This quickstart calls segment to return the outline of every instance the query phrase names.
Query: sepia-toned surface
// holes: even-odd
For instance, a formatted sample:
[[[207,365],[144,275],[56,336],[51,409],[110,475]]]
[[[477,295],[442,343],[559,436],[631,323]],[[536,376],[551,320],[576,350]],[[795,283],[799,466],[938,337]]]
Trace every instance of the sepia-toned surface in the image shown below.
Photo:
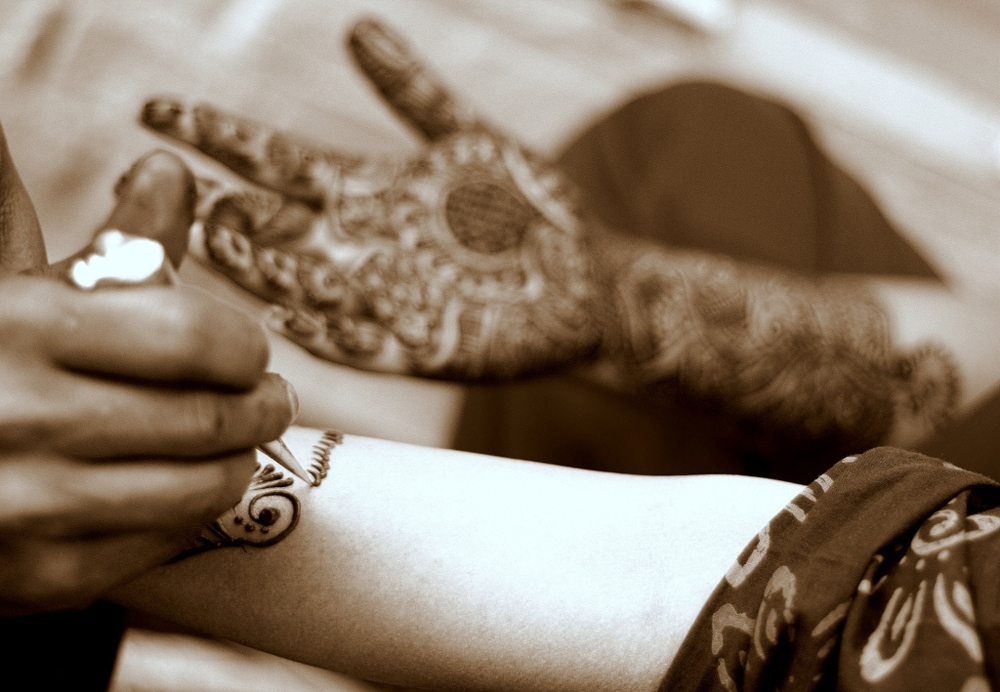
[[[512,4],[483,0],[378,1],[258,0],[182,0],[171,4],[68,0],[15,0],[0,7],[0,111],[27,182],[37,202],[54,259],[69,253],[89,231],[78,210],[101,208],[101,195],[130,160],[158,142],[135,126],[135,114],[144,97],[158,92],[212,101],[360,153],[411,151],[416,144],[360,80],[342,47],[344,30],[360,15],[375,13],[404,28],[414,45],[487,116],[544,153],[556,150],[591,120],[630,95],[682,76],[711,76],[784,98],[810,115],[843,163],[869,182],[895,218],[952,273],[967,274],[970,262],[987,272],[985,254],[1000,252],[994,221],[1000,208],[1000,95],[995,81],[1000,15],[982,0],[838,4],[838,9],[810,0],[736,3],[731,29],[711,35],[694,34],[653,16],[618,10],[600,0],[543,0]]]
[[[593,121],[629,97],[686,77],[712,78],[789,102],[817,126],[819,138],[846,169],[866,184],[906,235],[950,279],[1000,294],[1000,104],[989,41],[1000,37],[1000,16],[983,0],[874,3],[857,0],[834,9],[812,0],[736,1],[715,34],[694,33],[667,19],[598,0],[537,0],[512,4],[488,0],[180,0],[171,4],[72,0],[13,0],[0,6],[0,117],[46,232],[51,260],[69,255],[86,240],[108,204],[113,183],[135,158],[153,147],[169,146],[137,124],[138,111],[147,96],[160,94],[205,100],[344,150],[364,154],[410,154],[417,150],[416,138],[385,110],[352,65],[344,46],[344,32],[359,17],[376,13],[404,30],[415,48],[485,116],[540,153],[555,153]],[[331,387],[353,395],[355,411],[396,401],[388,429],[369,430],[363,417],[335,411],[344,430],[428,444],[448,444],[462,392],[453,386],[366,375],[329,365],[327,376],[299,384],[305,412],[320,407]],[[276,340],[275,359],[285,373],[315,369],[315,359]],[[237,292],[188,262],[184,277],[241,301]]]
[[[0,116],[27,187],[35,200],[53,260],[68,256],[86,241],[109,207],[113,183],[131,162],[151,148],[170,146],[136,124],[144,99],[156,93],[205,100],[348,151],[364,154],[411,154],[418,142],[382,105],[354,69],[343,46],[346,29],[361,15],[377,14],[404,30],[415,47],[489,119],[543,154],[557,152],[588,124],[631,96],[684,77],[710,77],[784,100],[807,116],[837,160],[868,186],[903,232],[952,280],[980,287],[1000,299],[1000,50],[1000,12],[990,0],[852,0],[835,4],[819,0],[746,0],[734,2],[730,25],[714,34],[697,34],[657,16],[622,10],[599,0],[176,0],[169,3],[102,0],[6,0],[0,4]],[[345,430],[428,444],[446,444],[451,435],[447,422],[461,404],[461,388],[362,373],[328,365],[328,376],[299,387],[305,408],[337,390],[359,412],[376,405],[387,412],[388,432],[365,429],[364,416],[340,421]],[[311,356],[275,341],[276,356],[285,372],[316,367]],[[182,276],[232,298],[237,292],[188,263]]]

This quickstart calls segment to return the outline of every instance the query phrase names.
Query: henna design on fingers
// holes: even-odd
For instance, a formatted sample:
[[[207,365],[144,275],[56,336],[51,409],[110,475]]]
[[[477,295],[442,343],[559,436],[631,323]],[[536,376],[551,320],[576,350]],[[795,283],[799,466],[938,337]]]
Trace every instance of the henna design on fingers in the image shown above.
[[[202,531],[193,545],[170,561],[175,562],[200,553],[219,548],[236,547],[266,547],[276,544],[292,532],[298,524],[301,511],[300,495],[307,491],[311,486],[271,463],[258,463],[257,470],[241,502],[218,518]],[[299,429],[289,429],[286,439],[294,439],[297,447],[304,447],[304,442],[311,441],[311,456],[307,470],[313,481],[313,486],[319,486],[328,474],[331,450],[343,441],[342,433],[324,430],[316,440],[314,431]]]
[[[600,336],[596,306],[600,301],[592,273],[587,226],[581,222],[572,186],[552,166],[470,114],[397,34],[371,19],[356,24],[347,41],[355,60],[390,106],[433,143],[423,154],[404,162],[369,162],[310,145],[276,130],[208,106],[161,99],[148,103],[141,118],[150,128],[194,147],[253,182],[281,194],[274,196],[264,190],[215,193],[210,201],[202,198],[199,211],[205,259],[238,284],[274,305],[273,327],[318,356],[364,369],[452,379],[504,379],[542,371],[595,352]]]
[[[577,216],[569,187],[560,176],[518,145],[485,130],[447,136],[401,169],[393,183],[375,193],[343,194],[328,199],[323,212],[313,212],[296,201],[280,200],[265,192],[225,193],[212,204],[202,224],[206,260],[237,283],[270,303],[282,306],[273,326],[320,357],[367,369],[457,379],[501,379],[536,372],[593,352],[600,337],[593,306],[597,298],[588,255],[586,228]]]
[[[391,175],[400,165],[392,160],[366,158],[340,153],[246,118],[202,104],[189,104],[174,98],[153,98],[145,104],[140,115],[140,121],[149,128],[194,148],[247,179],[313,208],[321,207],[332,191],[344,189],[376,190],[392,181]]]
[[[367,19],[358,22],[348,35],[349,51],[358,66],[386,102],[400,114],[403,120],[430,141],[475,127],[477,120],[473,114],[459,105],[442,83],[411,51],[404,38],[377,20]]]

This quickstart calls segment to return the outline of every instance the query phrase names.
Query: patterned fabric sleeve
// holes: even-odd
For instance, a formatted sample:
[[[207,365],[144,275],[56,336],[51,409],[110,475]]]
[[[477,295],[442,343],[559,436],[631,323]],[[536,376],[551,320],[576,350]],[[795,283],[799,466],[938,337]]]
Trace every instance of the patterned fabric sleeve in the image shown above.
[[[757,535],[720,583],[693,626],[659,689],[666,691],[794,691],[805,690],[985,692],[1000,681],[1000,485],[990,479],[918,454],[880,447],[857,457],[847,457],[812,483]]]

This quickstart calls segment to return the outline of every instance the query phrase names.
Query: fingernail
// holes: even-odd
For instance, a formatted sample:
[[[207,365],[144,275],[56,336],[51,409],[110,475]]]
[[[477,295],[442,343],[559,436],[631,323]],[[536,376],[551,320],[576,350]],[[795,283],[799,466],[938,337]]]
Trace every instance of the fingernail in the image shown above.
[[[140,121],[151,128],[163,130],[171,128],[177,121],[183,113],[185,107],[179,101],[168,98],[154,98],[145,103],[140,114]]]
[[[283,382],[292,412],[292,421],[296,420],[299,409],[299,400],[296,391],[290,382],[282,378],[282,382]]]

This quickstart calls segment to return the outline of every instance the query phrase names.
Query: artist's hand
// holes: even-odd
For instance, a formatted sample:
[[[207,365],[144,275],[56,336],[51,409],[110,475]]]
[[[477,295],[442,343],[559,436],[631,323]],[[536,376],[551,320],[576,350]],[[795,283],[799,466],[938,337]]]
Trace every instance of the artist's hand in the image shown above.
[[[199,214],[203,222],[203,259],[243,287],[276,306],[276,328],[318,356],[364,369],[462,379],[510,377],[551,367],[592,351],[599,341],[593,280],[585,233],[566,181],[553,167],[460,107],[439,80],[414,57],[402,40],[376,21],[362,21],[351,31],[348,43],[355,60],[390,106],[430,143],[422,154],[405,162],[369,161],[344,155],[206,105],[191,105],[167,98],[149,101],[141,118],[152,129],[193,146],[257,186],[202,185]]]
[[[8,274],[0,279],[0,504],[0,616],[83,605],[109,589],[168,559],[187,546],[205,524],[239,501],[255,469],[253,445],[276,438],[292,419],[292,405],[282,379],[264,373],[268,353],[265,336],[255,322],[198,292],[159,286],[87,293],[49,278]],[[106,224],[127,232],[167,240],[190,225],[193,211],[192,178],[178,158],[161,152],[145,159],[118,185],[119,203]],[[26,195],[7,164],[0,171],[0,233],[4,239],[33,239],[33,230],[19,225],[35,218]],[[23,271],[44,256],[44,250],[27,255],[16,241],[8,248],[22,259],[1,265]]]

